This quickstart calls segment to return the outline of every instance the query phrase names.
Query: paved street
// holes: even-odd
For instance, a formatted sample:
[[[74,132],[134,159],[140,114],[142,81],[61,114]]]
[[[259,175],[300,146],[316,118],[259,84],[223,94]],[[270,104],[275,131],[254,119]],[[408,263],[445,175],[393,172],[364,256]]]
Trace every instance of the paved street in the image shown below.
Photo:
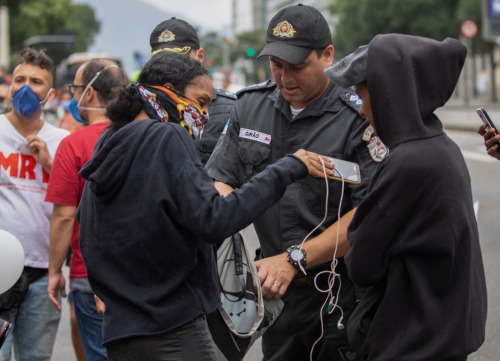
[[[489,305],[489,314],[487,324],[487,339],[481,349],[470,357],[470,361],[496,360],[500,359],[500,344],[497,339],[500,332],[500,261],[500,220],[500,190],[499,186],[500,174],[500,163],[485,154],[482,137],[473,132],[481,122],[474,111],[475,107],[483,105],[479,103],[470,105],[465,109],[452,101],[445,109],[439,111],[438,114],[443,121],[447,134],[458,143],[466,159],[471,176],[474,198],[478,206],[478,222],[487,277]],[[65,304],[54,353],[52,361],[75,361],[71,343],[69,329],[69,307]],[[262,356],[257,343],[246,357],[244,361],[260,361]],[[495,123],[500,124],[500,106],[485,105]]]
[[[500,209],[499,205],[500,197],[500,190],[498,186],[500,177],[500,163],[485,154],[482,137],[474,133],[448,131],[449,135],[460,145],[468,166],[471,177],[474,201],[478,207],[478,224],[486,276],[488,292],[488,315],[486,331],[486,340],[481,349],[470,357],[470,361],[500,360],[500,345],[497,338],[500,333],[500,265],[498,261],[500,257]],[[500,119],[500,113],[491,112],[498,115],[492,119]]]

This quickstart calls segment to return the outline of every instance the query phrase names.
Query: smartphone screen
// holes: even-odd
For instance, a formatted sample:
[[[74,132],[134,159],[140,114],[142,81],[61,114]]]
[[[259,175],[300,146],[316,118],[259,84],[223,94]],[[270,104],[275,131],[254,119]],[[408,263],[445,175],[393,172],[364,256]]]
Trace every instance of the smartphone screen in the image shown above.
[[[342,178],[346,182],[356,184],[360,184],[361,180],[359,165],[357,163],[346,161],[340,159],[327,157],[335,168],[332,170],[335,172],[333,175],[329,175],[329,178],[342,181]]]
[[[477,107],[476,111],[479,116],[483,122],[487,127],[488,130],[492,128],[494,128],[497,135],[500,135],[499,129],[495,126],[485,109],[482,107],[478,108]],[[500,145],[500,141],[496,142]]]

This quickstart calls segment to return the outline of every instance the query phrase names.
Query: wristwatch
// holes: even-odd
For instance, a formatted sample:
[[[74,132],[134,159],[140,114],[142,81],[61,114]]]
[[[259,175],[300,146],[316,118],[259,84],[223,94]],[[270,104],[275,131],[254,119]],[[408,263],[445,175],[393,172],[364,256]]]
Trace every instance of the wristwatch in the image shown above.
[[[307,254],[305,250],[299,246],[297,245],[291,245],[287,250],[287,261],[293,265],[297,270],[300,270],[300,265],[304,268],[306,267],[307,261]]]

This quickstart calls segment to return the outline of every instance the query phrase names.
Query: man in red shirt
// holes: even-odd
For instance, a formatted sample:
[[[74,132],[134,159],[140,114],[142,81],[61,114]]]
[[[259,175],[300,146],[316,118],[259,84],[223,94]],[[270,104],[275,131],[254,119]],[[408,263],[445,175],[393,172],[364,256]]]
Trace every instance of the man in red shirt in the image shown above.
[[[102,316],[97,313],[92,290],[88,282],[86,270],[79,248],[79,224],[74,220],[84,186],[84,180],[78,173],[85,163],[91,158],[94,147],[99,137],[110,123],[105,116],[105,106],[113,100],[114,89],[127,84],[126,78],[121,70],[114,62],[104,59],[93,59],[82,65],[77,71],[73,84],[68,87],[73,95],[70,107],[73,117],[79,117],[89,125],[71,134],[60,145],[56,153],[47,191],[46,201],[54,203],[50,232],[50,247],[48,293],[50,299],[57,309],[62,310],[58,298],[58,292],[65,298],[66,294],[65,287],[66,281],[61,270],[70,246],[73,250],[70,266],[70,290],[74,300],[75,315],[87,360],[107,360],[104,347],[101,346],[102,338]]]

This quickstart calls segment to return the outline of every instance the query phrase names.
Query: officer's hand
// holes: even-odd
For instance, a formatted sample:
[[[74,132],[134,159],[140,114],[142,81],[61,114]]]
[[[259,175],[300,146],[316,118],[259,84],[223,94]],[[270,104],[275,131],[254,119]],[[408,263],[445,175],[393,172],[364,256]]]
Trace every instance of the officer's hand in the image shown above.
[[[487,128],[484,124],[479,127],[477,132],[484,137],[485,142],[484,143],[486,147],[487,153],[491,156],[499,160],[500,160],[500,151],[498,143],[497,143],[500,139],[500,135],[495,135],[495,129],[491,129],[487,130]]]
[[[330,175],[334,174],[332,169],[333,167],[327,157],[321,156],[315,153],[307,151],[303,149],[301,149],[293,154],[298,157],[305,163],[308,168],[309,172],[311,175],[324,178],[325,174]]]
[[[255,262],[256,267],[258,271],[259,278],[261,285],[263,297],[270,299],[271,298],[277,299],[282,297],[293,279],[297,271],[294,266],[288,262],[286,252],[275,256],[262,259]]]

